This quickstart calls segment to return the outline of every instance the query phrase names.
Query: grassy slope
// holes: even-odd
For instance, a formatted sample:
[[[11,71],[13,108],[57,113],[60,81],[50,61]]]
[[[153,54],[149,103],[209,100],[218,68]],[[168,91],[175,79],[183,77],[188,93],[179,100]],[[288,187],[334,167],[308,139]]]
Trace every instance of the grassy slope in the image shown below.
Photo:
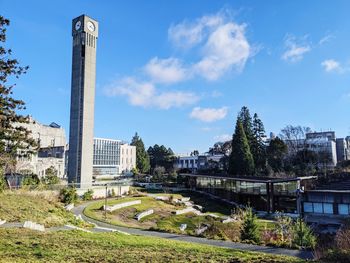
[[[68,223],[76,225],[80,224],[75,218],[73,214],[65,210],[62,204],[57,201],[57,197],[51,192],[40,192],[18,191],[13,192],[11,191],[6,191],[0,195],[0,219],[5,220],[8,222],[23,222],[29,220],[45,225],[45,227],[60,226]]]
[[[234,262],[264,263],[271,262],[279,263],[301,262],[305,261],[290,257],[275,256],[259,253],[245,252],[209,246],[149,237],[131,236],[113,233],[96,234],[73,231],[52,232],[42,233],[21,229],[0,229],[0,262],[107,262]]]
[[[214,219],[208,216],[197,216],[191,213],[180,215],[172,215],[168,212],[179,208],[161,201],[158,201],[151,197],[127,197],[107,201],[108,205],[112,205],[133,200],[141,200],[141,204],[130,207],[117,210],[111,213],[107,213],[107,218],[108,222],[116,225],[146,229],[150,229],[174,233],[182,233],[179,228],[181,224],[188,224],[185,233],[191,235],[195,235],[195,231],[197,227],[203,224],[213,225],[214,221],[219,232],[224,231],[224,233],[233,232],[227,236],[211,234],[208,237],[216,239],[230,239],[234,241],[238,241],[237,232],[237,223],[222,224],[219,219]],[[186,197],[190,197],[195,203],[203,206],[203,210],[206,212],[221,215],[229,215],[231,211],[228,205],[217,200],[214,200],[200,194],[193,192],[182,192],[181,194]],[[104,213],[100,209],[104,204],[104,200],[90,205],[84,211],[85,215],[98,220],[104,221]],[[154,214],[146,217],[138,223],[133,218],[136,213],[152,208],[156,210]],[[274,228],[274,224],[270,221],[266,220],[259,220],[259,225],[261,230],[265,228]],[[174,198],[180,198],[182,195],[177,194],[173,194]],[[167,213],[161,213],[159,210],[167,211]],[[235,230],[234,232],[227,228],[231,228]],[[161,195],[170,195],[168,194],[158,194]]]

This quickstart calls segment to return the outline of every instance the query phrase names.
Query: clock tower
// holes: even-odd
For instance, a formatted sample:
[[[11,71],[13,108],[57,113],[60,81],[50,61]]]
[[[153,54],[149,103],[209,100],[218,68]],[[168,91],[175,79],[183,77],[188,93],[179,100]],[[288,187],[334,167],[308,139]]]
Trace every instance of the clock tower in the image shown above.
[[[72,58],[71,100],[70,111],[70,125],[69,142],[68,165],[68,183],[76,183],[76,187],[83,188],[88,188],[92,186],[93,154],[94,111],[95,89],[96,63],[96,52],[98,33],[98,22],[84,14],[72,20],[73,51]]]

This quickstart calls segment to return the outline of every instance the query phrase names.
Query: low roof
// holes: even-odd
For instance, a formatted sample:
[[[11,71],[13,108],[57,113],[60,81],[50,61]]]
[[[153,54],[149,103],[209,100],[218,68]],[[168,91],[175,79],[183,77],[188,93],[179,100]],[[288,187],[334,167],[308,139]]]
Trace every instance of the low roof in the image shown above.
[[[227,176],[214,176],[210,175],[192,174],[180,174],[184,176],[197,177],[208,177],[218,179],[230,179],[238,181],[256,182],[261,183],[266,183],[270,182],[275,183],[282,182],[299,181],[309,179],[314,179],[317,177],[313,176],[301,177],[285,178],[267,177],[247,176],[237,176],[233,177]]]

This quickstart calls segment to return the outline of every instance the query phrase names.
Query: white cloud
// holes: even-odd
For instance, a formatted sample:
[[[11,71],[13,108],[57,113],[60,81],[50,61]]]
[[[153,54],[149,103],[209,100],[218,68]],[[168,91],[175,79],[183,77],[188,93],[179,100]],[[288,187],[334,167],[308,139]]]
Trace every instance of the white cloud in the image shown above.
[[[240,25],[235,23],[227,17],[223,11],[211,16],[204,16],[191,23],[187,21],[171,26],[168,31],[169,38],[175,45],[189,48],[198,45],[201,51],[201,59],[192,66],[192,72],[209,80],[216,80],[228,71],[233,69],[239,72],[243,69],[248,58],[253,55],[250,45],[245,35],[245,24]]]
[[[219,109],[211,108],[205,108],[195,107],[190,114],[190,117],[193,118],[200,120],[204,122],[213,122],[225,118],[228,112],[228,108],[227,107],[217,108]]]
[[[285,38],[285,43],[284,41],[285,48],[285,52],[283,53],[281,58],[286,61],[292,62],[296,62],[302,60],[305,53],[310,52],[311,50],[311,46],[306,40],[306,36],[305,36],[301,39],[298,40],[295,36],[288,34]]]
[[[340,73],[344,71],[344,70],[341,66],[339,62],[333,59],[327,59],[322,62],[321,65],[327,73],[328,72],[336,72]]]
[[[250,54],[250,46],[244,34],[245,26],[243,25],[239,25],[231,22],[217,27],[215,31],[211,33],[203,49],[204,56],[194,67],[194,71],[203,77],[209,80],[216,80],[229,70],[233,68],[239,72],[243,69]]]
[[[152,81],[156,83],[171,84],[179,82],[184,80],[188,77],[187,71],[183,66],[180,60],[176,58],[159,59],[158,57],[154,57],[148,62],[144,68],[144,70],[148,76],[152,79]]]
[[[131,77],[127,77],[119,81],[114,85],[109,86],[106,90],[106,95],[111,96],[126,96],[130,104],[135,106],[150,107],[154,107],[162,109],[168,109],[174,107],[179,107],[193,104],[200,99],[194,93],[188,92],[176,91],[158,92],[154,85],[149,82],[140,82]]]
[[[227,134],[224,134],[220,135],[216,136],[215,135],[214,140],[220,142],[224,142],[228,141],[232,139],[232,135]]]
[[[322,45],[328,42],[330,42],[334,37],[335,39],[334,35],[328,34],[326,35],[319,40],[319,45]]]
[[[185,48],[189,48],[200,43],[205,37],[207,33],[207,30],[220,24],[222,24],[223,20],[223,15],[220,13],[214,15],[204,16],[195,20],[194,22],[184,21],[178,24],[170,26],[168,30],[168,37],[171,42],[175,45],[179,47]]]

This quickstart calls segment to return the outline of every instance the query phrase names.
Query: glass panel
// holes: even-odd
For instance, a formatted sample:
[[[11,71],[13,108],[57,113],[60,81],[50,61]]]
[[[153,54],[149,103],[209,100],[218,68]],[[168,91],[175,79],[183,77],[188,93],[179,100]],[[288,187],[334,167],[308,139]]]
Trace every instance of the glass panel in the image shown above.
[[[347,204],[338,204],[338,210],[339,214],[344,215],[348,215],[349,213],[349,205]]]
[[[323,208],[322,203],[313,203],[314,211],[314,213],[323,213]]]
[[[333,204],[325,203],[323,205],[323,209],[325,214],[333,214]]]
[[[313,207],[312,203],[306,202],[304,202],[304,212],[313,213]]]

